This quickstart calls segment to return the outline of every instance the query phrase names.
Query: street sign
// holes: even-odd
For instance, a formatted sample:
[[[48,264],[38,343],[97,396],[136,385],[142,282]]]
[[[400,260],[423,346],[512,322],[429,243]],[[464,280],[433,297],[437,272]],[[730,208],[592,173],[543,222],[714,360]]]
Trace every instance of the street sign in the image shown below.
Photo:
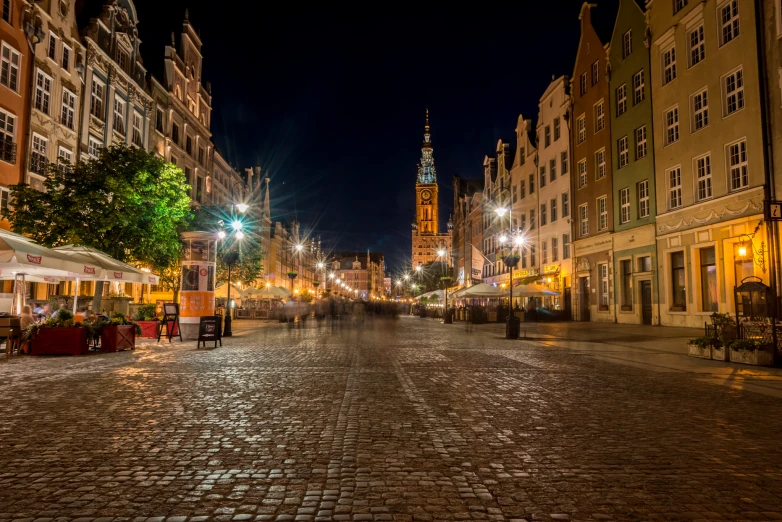
[[[220,326],[221,316],[201,316],[199,327],[198,346],[200,348],[202,341],[205,349],[206,347],[206,342],[214,342],[214,346],[216,349],[218,341],[222,347]]]
[[[766,219],[770,221],[782,221],[782,202],[778,201],[765,201],[765,211]]]

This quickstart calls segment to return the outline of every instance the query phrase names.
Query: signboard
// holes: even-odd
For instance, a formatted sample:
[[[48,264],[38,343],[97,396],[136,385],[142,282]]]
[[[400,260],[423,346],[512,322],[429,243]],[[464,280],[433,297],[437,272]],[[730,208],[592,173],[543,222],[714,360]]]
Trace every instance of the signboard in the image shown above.
[[[206,342],[215,342],[214,346],[216,349],[218,341],[222,347],[221,336],[221,316],[202,316],[200,318],[198,340],[198,347],[200,348],[202,341],[206,348]]]
[[[179,315],[179,305],[176,303],[164,303],[163,306],[165,315]]]
[[[778,201],[765,201],[765,214],[766,220],[771,221],[782,221],[782,202]]]
[[[166,336],[170,343],[174,336],[178,336],[181,342],[183,340],[179,323],[179,305],[176,303],[163,303],[164,316],[163,320],[158,327],[158,343],[162,336],[163,327],[165,326],[166,330]]]

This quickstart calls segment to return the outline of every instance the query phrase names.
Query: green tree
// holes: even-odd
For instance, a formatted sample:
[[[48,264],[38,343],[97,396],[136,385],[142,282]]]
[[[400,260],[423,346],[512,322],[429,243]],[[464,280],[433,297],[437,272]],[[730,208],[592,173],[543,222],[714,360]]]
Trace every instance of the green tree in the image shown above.
[[[420,284],[419,293],[425,293],[444,288],[441,279],[443,277],[447,277],[452,276],[451,269],[444,263],[438,261],[434,261],[423,265],[420,274]],[[417,282],[419,276],[413,275]]]
[[[24,183],[11,188],[11,208],[8,215],[13,231],[26,235],[48,247],[70,244],[82,245],[98,249],[115,258],[128,263],[150,265],[156,269],[169,266],[180,256],[181,247],[180,234],[187,226],[192,216],[188,192],[190,188],[181,170],[151,153],[135,147],[114,146],[101,150],[99,157],[70,166],[51,164],[46,172],[43,192],[36,190]],[[96,301],[100,298],[103,286],[96,284]]]

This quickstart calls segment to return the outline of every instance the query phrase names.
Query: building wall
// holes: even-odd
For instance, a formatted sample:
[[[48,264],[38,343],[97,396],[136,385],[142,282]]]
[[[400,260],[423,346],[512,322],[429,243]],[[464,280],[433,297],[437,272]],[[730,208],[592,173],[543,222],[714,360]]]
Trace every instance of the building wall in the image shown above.
[[[525,243],[521,251],[521,260],[515,271],[518,277],[527,278],[540,274],[539,253],[539,230],[537,219],[540,202],[536,188],[538,184],[538,151],[536,147],[536,134],[532,126],[532,121],[519,115],[516,128],[516,150],[514,162],[511,171],[511,197],[513,213],[520,233],[525,236]],[[512,195],[515,187],[516,196]]]
[[[667,2],[650,3],[648,16],[651,38],[651,79],[654,114],[658,212],[656,220],[661,323],[667,325],[702,326],[705,317],[714,311],[734,312],[732,288],[745,275],[757,275],[768,284],[768,273],[753,260],[752,252],[760,248],[765,239],[762,210],[765,172],[759,82],[755,6],[751,0],[736,0],[735,4],[709,0],[698,3],[692,2],[676,13]],[[708,101],[708,118],[706,124],[698,125],[697,96],[705,90]],[[722,27],[722,8],[730,4],[732,14],[738,13],[737,32],[731,21],[729,30]],[[671,48],[676,50],[676,74],[666,77],[663,61]],[[695,30],[703,35],[703,54],[695,61],[691,46]],[[666,113],[678,107],[679,121],[677,133],[671,125],[666,126]],[[734,36],[729,42],[723,39],[724,33]],[[704,158],[709,158],[708,169],[704,168]],[[734,75],[741,70],[741,83]],[[743,260],[740,251],[743,245],[746,250]]]
[[[571,138],[573,145],[573,206],[576,236],[574,261],[577,266],[577,290],[573,296],[574,318],[602,322],[611,322],[615,321],[613,291],[613,267],[611,234],[613,227],[612,150],[609,108],[611,102],[608,82],[606,78],[606,51],[591,23],[592,4],[584,3],[581,10],[581,37],[572,81],[573,119]],[[586,212],[587,222],[582,230],[582,212]],[[603,115],[602,121],[598,114],[601,106]]]
[[[0,20],[0,44],[11,60],[16,61],[14,82],[9,74],[9,80],[0,82],[0,128],[2,134],[0,144],[0,210],[4,211],[8,209],[9,193],[8,186],[23,182],[23,173],[27,158],[27,148],[29,125],[30,79],[31,62],[29,48],[23,29],[24,16],[23,0],[11,0],[9,16]],[[6,219],[1,219],[0,227],[9,229],[10,225]],[[43,26],[43,19],[38,15],[36,20],[39,27]]]

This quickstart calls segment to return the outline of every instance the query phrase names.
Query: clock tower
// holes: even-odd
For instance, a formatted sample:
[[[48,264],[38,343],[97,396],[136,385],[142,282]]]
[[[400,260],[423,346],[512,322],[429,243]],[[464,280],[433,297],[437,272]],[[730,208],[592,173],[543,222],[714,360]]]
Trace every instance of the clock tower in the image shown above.
[[[448,233],[443,234],[439,233],[439,191],[433,157],[433,150],[430,131],[428,108],[426,114],[424,138],[421,153],[421,158],[418,170],[416,185],[416,220],[413,226],[412,249],[412,268],[433,261],[441,261],[450,264],[450,238]],[[437,254],[442,250],[446,251],[445,259]]]

